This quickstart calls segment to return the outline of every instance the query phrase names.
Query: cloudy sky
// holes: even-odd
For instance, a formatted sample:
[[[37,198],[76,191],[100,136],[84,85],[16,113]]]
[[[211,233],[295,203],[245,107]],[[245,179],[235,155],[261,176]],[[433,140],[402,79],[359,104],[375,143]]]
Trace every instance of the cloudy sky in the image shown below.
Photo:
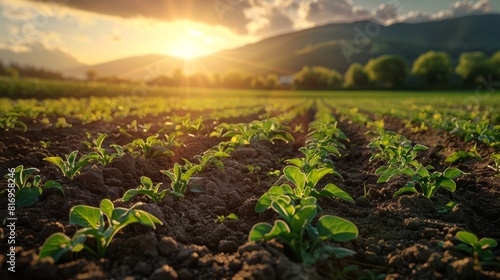
[[[265,37],[333,22],[349,22],[366,19],[375,20],[382,24],[392,24],[398,22],[421,22],[477,14],[500,13],[500,0],[470,0],[466,1],[448,0],[251,0],[48,0],[0,0],[0,34],[6,34],[0,37],[0,49],[7,49],[19,52],[28,52],[37,47],[56,48],[68,53],[81,62],[87,64],[95,64],[129,56],[156,53],[189,58],[208,54],[224,49],[231,48],[254,42]]]

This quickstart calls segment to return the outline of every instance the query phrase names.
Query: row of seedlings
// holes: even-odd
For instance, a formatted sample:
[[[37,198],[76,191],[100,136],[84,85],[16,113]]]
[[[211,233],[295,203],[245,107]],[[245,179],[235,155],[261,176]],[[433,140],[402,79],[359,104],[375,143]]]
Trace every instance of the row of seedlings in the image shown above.
[[[340,142],[348,139],[336,126],[336,122],[327,108],[321,107],[309,127],[310,131],[306,142],[306,146],[299,149],[305,157],[286,160],[288,164],[283,170],[283,177],[261,196],[255,207],[256,212],[263,212],[269,209],[273,210],[282,218],[276,220],[273,225],[268,223],[259,223],[254,225],[249,234],[249,241],[269,240],[277,238],[286,244],[293,253],[293,258],[298,261],[311,264],[322,258],[333,256],[339,258],[353,255],[355,252],[345,248],[326,245],[325,241],[343,242],[355,239],[358,234],[358,229],[353,223],[340,217],[329,215],[323,215],[317,219],[318,212],[320,208],[316,199],[323,197],[337,197],[353,203],[353,199],[348,194],[332,183],[328,184],[321,190],[316,189],[318,182],[329,173],[339,175],[335,170],[330,155],[338,155],[346,147]],[[282,185],[277,183],[283,179]]]

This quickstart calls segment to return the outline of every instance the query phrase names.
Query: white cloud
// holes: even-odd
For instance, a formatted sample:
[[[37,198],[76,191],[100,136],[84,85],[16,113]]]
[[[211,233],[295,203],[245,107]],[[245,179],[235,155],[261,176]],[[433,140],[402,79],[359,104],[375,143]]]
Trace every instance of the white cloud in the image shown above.
[[[29,52],[32,50],[29,46],[21,45],[13,45],[0,42],[0,49],[3,49],[11,51],[17,53],[24,53]]]
[[[487,14],[495,12],[495,11],[489,0],[480,0],[475,2],[467,1],[459,1],[454,3],[450,5],[450,9],[443,10],[433,13],[427,13],[412,11],[404,15],[401,15],[398,19],[399,22],[415,23],[452,18],[473,15],[480,15]]]

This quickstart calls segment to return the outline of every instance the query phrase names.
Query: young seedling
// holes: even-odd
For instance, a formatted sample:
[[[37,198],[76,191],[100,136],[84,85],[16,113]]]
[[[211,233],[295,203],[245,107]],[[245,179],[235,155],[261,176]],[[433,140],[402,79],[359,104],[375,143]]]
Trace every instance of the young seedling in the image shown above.
[[[305,157],[301,158],[288,159],[284,162],[294,165],[299,168],[303,172],[307,174],[311,172],[316,169],[328,168],[332,170],[332,174],[342,179],[342,177],[339,173],[335,171],[332,160],[328,158],[328,152],[322,149],[314,148],[310,149],[305,147],[302,147],[298,150],[303,153]]]
[[[281,171],[279,170],[270,170],[272,171],[268,171],[267,174],[267,175],[270,180],[273,176],[275,178],[279,178],[279,177],[281,173]]]
[[[308,135],[308,139],[306,143],[307,148],[313,150],[317,149],[327,154],[331,154],[341,157],[341,151],[346,149],[345,145],[340,141],[349,141],[345,134],[337,127],[337,121],[332,122],[334,123],[320,119],[311,123],[308,129],[312,130]]]
[[[107,199],[103,199],[100,204],[100,208],[93,207],[85,205],[78,205],[71,208],[69,216],[69,223],[73,225],[77,225],[81,227],[71,238],[63,233],[56,233],[48,237],[42,246],[39,255],[40,259],[51,257],[56,263],[64,253],[72,252],[77,253],[84,249],[96,257],[101,258],[105,256],[108,247],[116,234],[125,227],[130,224],[139,223],[155,229],[155,224],[163,225],[160,220],[146,211],[134,209],[138,204],[129,209],[123,208],[115,208],[113,203]],[[89,236],[96,239],[96,250],[92,249],[85,242]]]
[[[133,120],[131,123],[126,125],[126,129],[124,126],[123,128],[119,126],[117,127],[121,133],[130,137],[133,137],[131,133],[129,132],[137,132],[140,130],[143,132],[148,132],[152,126],[154,124],[150,123],[148,123],[141,125],[142,124],[138,124],[137,120]]]
[[[461,161],[467,158],[473,158],[479,161],[483,161],[482,157],[479,154],[476,149],[476,145],[475,145],[468,151],[464,151],[460,150],[453,153],[449,156],[446,158],[445,162],[450,163],[454,163],[458,161]]]
[[[417,184],[421,190],[423,195],[430,199],[439,188],[443,188],[453,193],[456,189],[456,184],[453,179],[457,178],[465,173],[455,168],[450,168],[446,169],[443,173],[436,171],[431,173],[428,171],[433,169],[432,165],[426,167],[420,167],[414,171],[412,168],[407,168],[401,171],[402,174],[411,175],[411,181],[407,183],[407,185],[396,192],[395,192],[394,196],[398,196],[404,193],[417,193],[418,191],[416,188]]]
[[[89,159],[87,155],[82,156],[79,160],[77,160],[78,150],[76,150],[66,156],[66,160],[64,160],[60,157],[50,157],[44,158],[44,160],[56,165],[62,171],[63,175],[67,177],[72,181],[75,175],[79,174],[80,170],[89,163]]]
[[[225,149],[221,147],[223,143],[222,143],[217,146],[204,152],[202,155],[197,155],[193,157],[198,161],[199,171],[201,172],[206,170],[211,165],[215,166],[221,170],[224,170],[224,165],[220,158],[225,158],[230,157],[229,152],[235,150],[231,148],[229,149]],[[192,166],[194,166],[194,164],[184,159],[186,163],[186,168],[188,169]]]
[[[184,169],[177,163],[175,163],[173,170],[161,170],[160,172],[166,175],[170,178],[171,182],[171,189],[168,194],[173,196],[183,198],[188,188],[189,181],[194,173],[198,171],[200,167],[197,165],[193,165],[186,169]]]
[[[470,120],[457,120],[455,123],[455,128],[450,131],[451,134],[456,134],[463,137],[466,142],[473,140],[479,142],[481,142],[489,146],[497,146],[500,141],[498,134],[498,129],[493,128],[489,120],[483,120],[477,123],[474,123]]]
[[[216,222],[219,221],[217,222],[223,223],[226,219],[233,220],[239,220],[238,216],[236,214],[232,213],[228,214],[230,215],[225,216],[223,215],[217,216]]]
[[[39,142],[41,146],[45,149],[46,149],[50,146],[51,142],[52,141],[46,141],[40,140]]]
[[[494,176],[500,177],[500,154],[496,153],[491,155],[492,165],[488,165],[488,167],[496,171],[498,173]]]
[[[315,197],[304,197],[297,205],[288,195],[282,195],[272,201],[271,208],[281,216],[282,220],[276,220],[274,225],[267,223],[259,223],[254,225],[249,234],[249,241],[253,241],[270,240],[274,238],[278,238],[284,242],[290,248],[293,253],[295,258],[299,261],[311,264],[315,262],[319,259],[328,256],[333,256],[340,258],[353,255],[355,252],[341,247],[321,246],[324,241],[331,240],[337,242],[343,242],[352,240],[356,238],[358,234],[358,228],[351,222],[336,216],[326,215],[319,218],[315,227],[311,224],[317,215],[318,209]]]
[[[328,174],[332,174],[332,170],[328,168],[317,169],[312,171],[307,175],[301,171],[297,166],[286,166],[283,171],[285,177],[291,185],[289,184],[285,184],[271,187],[269,191],[262,195],[256,205],[256,212],[263,212],[271,207],[272,204],[275,199],[284,195],[289,197],[294,200],[297,201],[310,196],[317,198],[325,196],[332,197],[337,197],[346,201],[354,202],[351,196],[334,184],[332,183],[327,184],[321,191],[316,190],[315,187],[319,180]]]
[[[126,192],[123,196],[122,201],[126,202],[133,198],[135,195],[140,194],[145,195],[151,199],[155,203],[159,203],[164,197],[167,193],[167,190],[159,190],[161,183],[154,185],[150,178],[142,175],[140,179],[142,184],[136,189],[131,189]]]
[[[64,190],[62,186],[58,183],[52,180],[47,181],[45,184],[41,185],[41,179],[40,175],[32,175],[36,172],[39,172],[39,170],[35,168],[24,168],[23,165],[18,165],[13,171],[13,177],[10,173],[5,176],[9,182],[12,182],[16,185],[17,189],[15,192],[16,204],[17,207],[21,207],[30,206],[34,205],[42,194],[44,189],[54,188],[60,190],[64,197]],[[34,178],[31,180],[29,179]]]
[[[480,267],[481,265],[485,264],[493,259],[493,255],[490,249],[497,246],[497,241],[491,238],[485,238],[479,239],[475,234],[465,231],[458,231],[456,236],[462,243],[456,246],[457,248],[472,255],[473,255],[475,265]]]
[[[26,124],[22,121],[18,120],[19,114],[15,113],[10,113],[2,117],[0,117],[0,129],[7,131],[16,127],[18,127],[24,132],[26,132],[28,128]]]
[[[170,156],[174,154],[171,150],[167,148],[162,140],[158,139],[158,135],[152,135],[145,140],[141,139],[137,139],[130,143],[125,146],[132,152],[137,148],[141,151],[142,155],[146,158],[156,158],[162,156]]]
[[[120,145],[113,144],[109,146],[112,147],[117,151],[114,153],[108,153],[106,149],[102,148],[103,141],[108,135],[104,133],[98,136],[98,138],[91,142],[87,141],[82,142],[88,147],[94,151],[90,153],[86,156],[91,160],[96,160],[104,166],[112,162],[113,159],[120,157],[124,155],[124,149]]]
[[[260,184],[260,178],[259,174],[258,174],[261,170],[260,166],[251,164],[247,165],[246,166],[250,173],[255,174],[253,175],[257,178],[257,182],[259,186]]]

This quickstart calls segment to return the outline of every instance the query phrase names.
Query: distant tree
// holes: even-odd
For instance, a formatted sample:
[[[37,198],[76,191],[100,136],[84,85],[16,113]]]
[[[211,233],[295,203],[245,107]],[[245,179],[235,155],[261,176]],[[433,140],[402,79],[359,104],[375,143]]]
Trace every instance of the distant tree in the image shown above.
[[[238,71],[234,70],[230,70],[222,75],[221,80],[221,86],[227,88],[249,88],[251,87],[252,77],[249,75],[245,73]]]
[[[500,80],[500,51],[496,51],[498,52],[494,53],[490,59],[491,65],[496,75],[496,80]]]
[[[277,88],[280,84],[280,81],[278,76],[274,74],[268,74],[266,77],[267,88],[269,89],[273,89]]]
[[[267,87],[267,80],[265,77],[261,76],[256,76],[252,78],[251,84],[251,88],[256,89],[266,89]]]
[[[279,84],[279,79],[277,75],[273,74],[269,74],[265,76],[256,76],[252,77],[251,84],[251,88],[256,89],[272,89],[276,88]]]
[[[396,87],[403,86],[405,82],[408,75],[408,66],[406,62],[402,57],[393,55],[384,55],[374,59],[370,60],[365,67],[365,70],[372,81],[379,85],[386,87]]]
[[[213,82],[212,78],[209,74],[201,72],[198,72],[188,77],[188,80],[189,86],[194,87],[201,87],[205,88],[213,86]]]
[[[186,77],[184,74],[182,69],[180,68],[176,68],[178,69],[175,69],[171,77],[171,84],[168,86],[175,86],[177,87],[184,86],[186,82]]]
[[[149,85],[154,86],[152,85],[161,86],[171,86],[172,84],[172,78],[168,76],[164,75],[161,75],[159,76],[147,81],[147,85]]]
[[[455,72],[462,77],[465,84],[469,84],[476,83],[479,77],[483,77],[485,79],[494,72],[493,66],[488,57],[482,52],[468,52],[460,54],[459,63],[455,69]]]
[[[85,73],[87,81],[92,82],[90,81],[95,81],[97,77],[97,73],[96,71],[91,69],[91,70],[86,71],[86,73]]]
[[[415,61],[412,68],[412,74],[420,78],[428,84],[431,85],[445,84],[449,81],[452,69],[452,64],[450,56],[445,52],[441,52],[429,51],[419,56]]]
[[[365,87],[369,85],[370,85],[370,79],[368,75],[365,71],[363,66],[361,64],[357,63],[352,63],[349,67],[344,76],[344,87],[347,88]]]
[[[322,90],[329,89],[340,88],[342,81],[342,75],[335,70],[331,70],[327,68],[319,66],[312,67],[304,66],[300,71],[294,74],[293,83],[293,88],[303,90],[307,89]]]

